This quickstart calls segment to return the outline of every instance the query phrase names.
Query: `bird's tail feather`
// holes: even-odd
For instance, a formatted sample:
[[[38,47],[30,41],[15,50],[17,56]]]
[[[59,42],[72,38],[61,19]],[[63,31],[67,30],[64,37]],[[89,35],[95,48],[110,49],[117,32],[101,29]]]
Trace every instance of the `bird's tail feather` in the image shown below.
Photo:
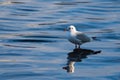
[[[92,37],[92,40],[98,41],[102,41],[97,37]]]

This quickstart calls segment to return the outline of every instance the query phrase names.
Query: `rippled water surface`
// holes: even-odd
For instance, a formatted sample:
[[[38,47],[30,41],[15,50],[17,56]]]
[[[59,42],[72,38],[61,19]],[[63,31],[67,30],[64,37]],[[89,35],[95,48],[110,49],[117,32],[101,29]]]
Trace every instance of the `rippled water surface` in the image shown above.
[[[120,0],[0,0],[0,80],[120,80]],[[75,25],[78,30],[84,32],[91,37],[96,37],[98,40],[93,41],[89,43],[83,44],[80,51],[78,50],[74,50],[74,45],[67,41],[66,36],[66,32],[63,30],[70,25]]]

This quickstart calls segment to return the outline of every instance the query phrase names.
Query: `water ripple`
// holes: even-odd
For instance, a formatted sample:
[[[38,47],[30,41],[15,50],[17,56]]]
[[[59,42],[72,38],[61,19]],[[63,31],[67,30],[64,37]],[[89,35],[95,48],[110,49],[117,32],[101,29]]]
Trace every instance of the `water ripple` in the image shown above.
[[[40,10],[31,9],[27,8],[29,9],[25,8],[27,9],[23,8],[24,9],[20,8],[17,8],[17,10],[27,12],[25,11],[32,12],[38,11]]]
[[[90,3],[92,2],[87,1],[83,1],[79,2],[81,1],[77,2],[79,1],[73,2],[69,2],[66,1],[62,2],[53,3],[56,5],[74,5],[81,4]]]
[[[120,0],[80,0],[82,1],[76,0],[63,1],[55,0],[1,0],[0,3],[0,60],[0,79],[3,80],[35,80],[33,79],[40,80],[57,80],[61,79],[70,80],[108,80],[119,79],[120,67],[120,54],[119,56],[120,48],[120,27],[119,29],[120,23]],[[74,47],[74,46],[66,40],[66,32],[62,31],[66,28],[71,25],[75,25],[78,30],[84,32],[89,36],[98,38],[98,40],[93,41],[89,43],[84,44],[80,46],[87,49],[94,50],[88,54],[73,54],[68,57],[70,60],[70,57],[73,56],[71,59],[75,61],[76,60],[80,60],[75,64],[76,69],[73,74],[66,74],[61,68],[66,62],[66,58],[67,58],[66,54],[70,52]],[[88,56],[95,51],[101,50],[101,54],[92,55]],[[71,65],[66,65],[69,66]]]
[[[56,41],[48,40],[41,40],[37,39],[39,40],[35,39],[10,39],[7,41],[12,42],[29,42],[36,43],[41,42],[39,43],[44,42],[54,42]]]
[[[24,2],[12,1],[8,1],[10,0],[6,1],[0,2],[0,5],[4,5],[17,4],[26,4]]]

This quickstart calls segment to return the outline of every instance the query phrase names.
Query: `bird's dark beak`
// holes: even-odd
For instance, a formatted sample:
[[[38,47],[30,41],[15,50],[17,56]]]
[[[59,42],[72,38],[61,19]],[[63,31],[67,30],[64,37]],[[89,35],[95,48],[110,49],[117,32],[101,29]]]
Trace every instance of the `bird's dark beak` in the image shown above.
[[[64,31],[70,31],[68,29],[64,29]]]
[[[70,29],[71,28],[68,28],[64,29],[64,31],[69,31]]]

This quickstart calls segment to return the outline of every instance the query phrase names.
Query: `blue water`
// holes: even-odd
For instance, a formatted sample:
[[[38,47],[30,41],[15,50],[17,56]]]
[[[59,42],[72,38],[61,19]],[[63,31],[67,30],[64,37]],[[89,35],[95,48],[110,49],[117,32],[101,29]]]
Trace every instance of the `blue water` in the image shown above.
[[[0,80],[120,80],[120,4],[120,0],[0,0]],[[75,25],[78,30],[86,33],[88,36],[97,38],[97,40],[81,45],[82,51],[76,53],[74,49],[74,45],[67,41],[66,37],[66,33],[64,29],[71,25]],[[71,63],[73,63],[71,69]],[[97,51],[98,53],[94,53]],[[74,70],[72,71],[69,70]]]

